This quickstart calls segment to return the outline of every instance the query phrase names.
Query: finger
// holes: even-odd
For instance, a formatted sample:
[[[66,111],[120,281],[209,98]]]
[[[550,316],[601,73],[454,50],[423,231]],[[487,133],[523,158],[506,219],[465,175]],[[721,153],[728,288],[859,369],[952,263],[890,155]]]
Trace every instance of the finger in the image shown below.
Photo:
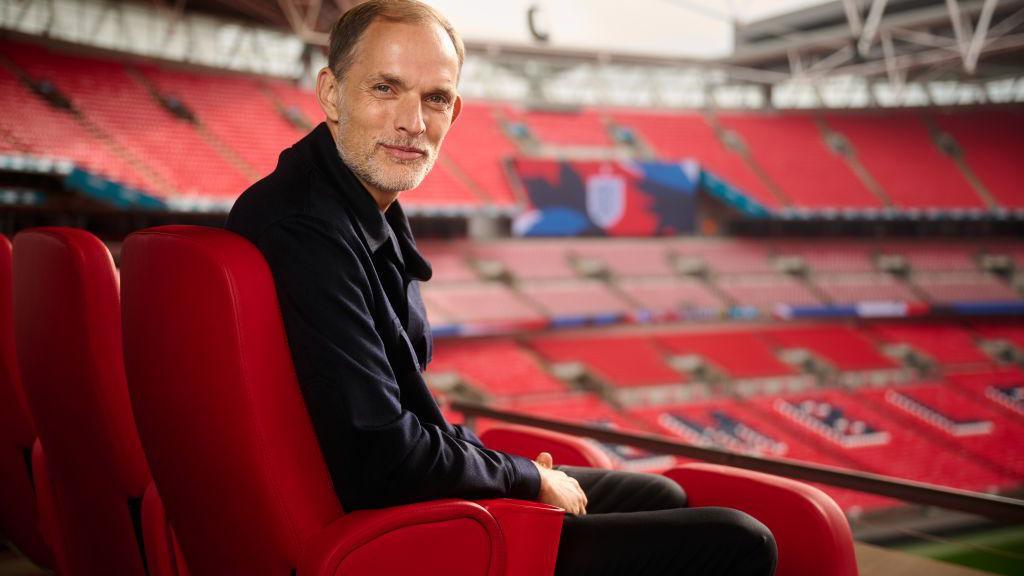
[[[545,452],[541,452],[537,457],[535,461],[541,466],[545,468],[551,469],[553,466],[553,459],[550,453]]]

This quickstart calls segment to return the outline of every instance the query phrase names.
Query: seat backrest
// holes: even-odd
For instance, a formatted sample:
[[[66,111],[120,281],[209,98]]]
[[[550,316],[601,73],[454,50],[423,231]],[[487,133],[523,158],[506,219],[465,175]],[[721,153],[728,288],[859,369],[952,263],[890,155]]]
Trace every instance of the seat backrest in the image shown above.
[[[70,575],[145,575],[140,543],[142,495],[151,479],[134,425],[123,369],[117,272],[110,254],[102,242],[84,230],[64,228],[38,228],[21,232],[14,239],[14,319],[17,356],[28,404],[44,450],[62,549],[57,551],[58,573]]]
[[[136,232],[127,238],[122,249],[123,314],[127,374],[140,435],[169,517],[193,575],[254,574],[288,575],[295,567],[304,541],[343,513],[335,495],[294,372],[280,314],[273,279],[260,251],[245,239],[225,230],[191,226],[166,226]]]
[[[0,492],[0,539],[6,538],[37,564],[49,567],[53,560],[38,530],[31,474],[31,453],[36,434],[24,394],[15,352],[13,326],[12,246],[6,236],[0,236],[0,486],[5,487]]]

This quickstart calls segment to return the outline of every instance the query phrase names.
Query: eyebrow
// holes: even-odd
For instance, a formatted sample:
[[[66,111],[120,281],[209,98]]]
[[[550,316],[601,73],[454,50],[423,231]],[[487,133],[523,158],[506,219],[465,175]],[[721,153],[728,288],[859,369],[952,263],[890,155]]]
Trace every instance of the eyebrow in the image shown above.
[[[400,77],[386,72],[382,72],[374,75],[371,79],[372,82],[385,82],[393,85],[402,90],[408,89],[408,84]],[[443,86],[438,86],[428,91],[432,94],[441,94],[450,99],[454,98],[455,93],[453,89]]]

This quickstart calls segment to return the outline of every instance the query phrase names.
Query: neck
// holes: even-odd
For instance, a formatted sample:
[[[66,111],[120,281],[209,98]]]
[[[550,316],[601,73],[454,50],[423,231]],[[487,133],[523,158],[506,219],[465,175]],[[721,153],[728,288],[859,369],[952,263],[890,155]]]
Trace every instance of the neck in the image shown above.
[[[398,197],[401,192],[387,193],[383,192],[356,176],[356,177],[374,200],[381,212],[385,212],[389,207]]]

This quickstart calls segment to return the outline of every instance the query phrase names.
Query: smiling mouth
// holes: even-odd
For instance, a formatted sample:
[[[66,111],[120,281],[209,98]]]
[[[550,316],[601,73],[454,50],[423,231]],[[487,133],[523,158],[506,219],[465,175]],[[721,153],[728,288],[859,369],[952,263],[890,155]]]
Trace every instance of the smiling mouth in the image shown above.
[[[426,156],[426,152],[419,148],[381,144],[382,147],[393,157],[400,160],[413,160],[424,157]]]

